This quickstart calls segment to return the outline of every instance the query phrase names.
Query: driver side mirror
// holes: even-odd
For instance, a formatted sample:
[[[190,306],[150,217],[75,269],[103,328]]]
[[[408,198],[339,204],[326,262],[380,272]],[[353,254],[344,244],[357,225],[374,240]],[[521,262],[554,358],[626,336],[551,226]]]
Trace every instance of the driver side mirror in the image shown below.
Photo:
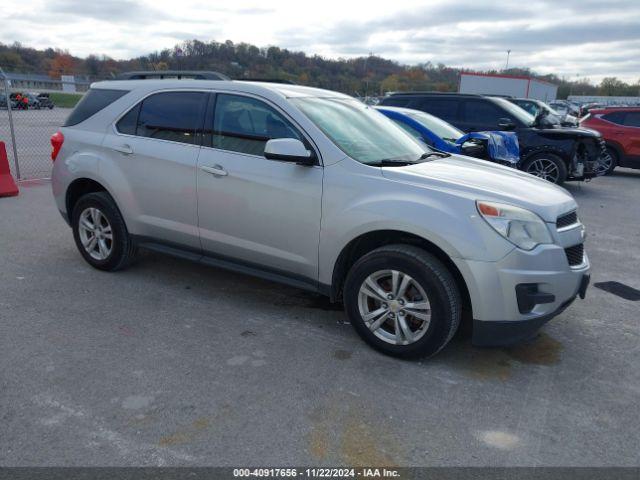
[[[504,117],[506,118],[500,118],[498,121],[498,127],[503,130],[512,130],[516,128],[516,126],[514,122],[509,118]]]
[[[264,151],[264,157],[270,160],[274,160],[299,163],[298,164],[311,166],[316,163],[315,154],[306,148],[304,144],[300,140],[292,138],[281,138],[277,139],[267,140]]]

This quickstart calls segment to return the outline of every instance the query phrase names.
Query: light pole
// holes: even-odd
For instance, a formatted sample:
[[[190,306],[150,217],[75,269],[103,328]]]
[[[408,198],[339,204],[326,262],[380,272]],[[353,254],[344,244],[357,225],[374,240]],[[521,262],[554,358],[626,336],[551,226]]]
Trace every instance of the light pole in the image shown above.
[[[509,50],[511,49],[507,50],[507,57],[506,61],[505,70],[509,69],[508,68],[509,62],[509,58],[511,50]]]

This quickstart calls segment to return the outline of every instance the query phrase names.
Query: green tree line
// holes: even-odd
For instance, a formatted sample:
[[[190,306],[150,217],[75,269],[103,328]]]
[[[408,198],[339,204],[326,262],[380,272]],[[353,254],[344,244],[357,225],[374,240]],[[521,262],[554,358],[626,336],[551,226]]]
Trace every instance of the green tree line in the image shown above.
[[[63,50],[51,48],[39,50],[16,43],[10,45],[0,44],[0,66],[11,72],[47,74],[54,78],[64,74],[79,74],[89,76],[91,80],[108,79],[121,72],[133,70],[163,70],[170,69],[218,71],[236,79],[253,78],[287,80],[300,84],[335,90],[352,95],[380,95],[389,91],[414,90],[457,91],[459,74],[467,70],[429,62],[410,66],[373,55],[347,59],[329,59],[273,46],[262,48],[246,43],[189,40],[170,48],[127,60],[116,60],[104,55],[90,55],[85,58],[76,57]],[[615,77],[606,77],[597,85],[590,83],[587,78],[570,81],[557,75],[540,75],[526,68],[511,68],[507,70],[485,72],[530,76],[546,80],[559,85],[558,98],[565,98],[569,95],[611,95],[634,96],[640,95],[640,80],[631,85]]]

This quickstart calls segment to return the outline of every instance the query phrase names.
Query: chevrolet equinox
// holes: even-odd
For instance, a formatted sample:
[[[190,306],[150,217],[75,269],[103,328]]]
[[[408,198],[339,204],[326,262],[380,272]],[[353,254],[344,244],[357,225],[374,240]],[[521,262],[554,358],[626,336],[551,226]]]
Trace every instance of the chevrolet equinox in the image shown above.
[[[441,350],[454,335],[463,317],[472,321],[472,341],[480,345],[503,345],[529,338],[547,321],[561,312],[578,296],[584,297],[589,278],[589,262],[583,248],[584,228],[576,213],[577,203],[564,189],[526,173],[467,157],[438,152],[417,141],[381,113],[351,97],[331,91],[285,84],[174,78],[96,82],[52,139],[52,187],[57,207],[70,226],[79,252],[91,266],[108,272],[124,268],[142,247],[316,291],[343,305],[351,322],[364,341],[384,353],[403,357],[430,356]]]

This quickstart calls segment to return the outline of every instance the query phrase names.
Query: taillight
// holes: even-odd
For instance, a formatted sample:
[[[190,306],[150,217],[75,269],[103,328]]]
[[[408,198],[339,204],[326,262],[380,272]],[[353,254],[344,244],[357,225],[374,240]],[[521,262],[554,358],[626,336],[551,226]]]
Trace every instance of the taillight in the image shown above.
[[[64,135],[59,131],[52,135],[50,141],[51,141],[52,149],[51,155],[52,161],[55,161],[63,144],[64,140]]]

